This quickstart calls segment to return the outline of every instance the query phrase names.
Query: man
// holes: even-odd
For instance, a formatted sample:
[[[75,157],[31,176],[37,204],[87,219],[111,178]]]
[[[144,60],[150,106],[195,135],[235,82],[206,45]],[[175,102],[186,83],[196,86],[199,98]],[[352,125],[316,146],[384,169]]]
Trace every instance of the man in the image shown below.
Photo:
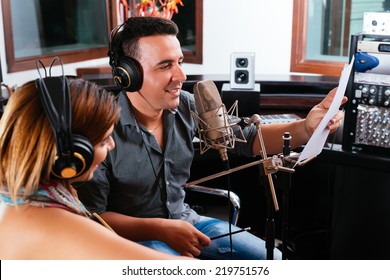
[[[93,180],[83,185],[79,192],[80,199],[92,210],[100,214],[116,232],[126,238],[137,241],[144,241],[144,245],[161,251],[188,256],[197,256],[214,259],[266,259],[265,241],[247,232],[243,232],[232,236],[232,249],[229,237],[211,241],[210,237],[229,232],[229,223],[196,214],[184,201],[185,193],[182,186],[188,181],[194,150],[192,141],[196,133],[196,125],[190,112],[196,110],[193,97],[190,93],[180,90],[187,76],[182,71],[183,56],[177,36],[178,28],[172,21],[153,17],[132,17],[124,24],[121,31],[114,30],[112,41],[110,45],[110,60],[117,83],[125,89],[118,95],[118,101],[122,109],[120,121],[116,127],[113,136],[116,143],[116,149],[110,152],[106,160],[95,173]],[[328,109],[336,91],[334,89],[323,101],[312,109],[306,119],[292,123],[263,126],[262,131],[268,154],[280,152],[283,132],[289,131],[293,138],[291,146],[295,147],[306,143]],[[256,134],[256,128],[252,125],[244,130],[248,144],[236,144],[236,152],[243,155],[259,154],[260,146]],[[343,115],[340,111],[327,127],[332,131],[339,127]],[[281,259],[281,253],[275,248],[274,259]]]

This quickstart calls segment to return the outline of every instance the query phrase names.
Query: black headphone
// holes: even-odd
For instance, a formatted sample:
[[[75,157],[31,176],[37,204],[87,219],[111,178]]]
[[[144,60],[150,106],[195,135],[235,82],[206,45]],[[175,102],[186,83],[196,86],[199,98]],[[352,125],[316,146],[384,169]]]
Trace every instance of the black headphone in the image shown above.
[[[52,167],[51,173],[56,177],[62,179],[71,179],[80,176],[89,169],[93,161],[94,155],[94,150],[93,146],[88,139],[80,135],[72,134],[71,129],[71,107],[68,80],[64,75],[56,77],[48,77],[36,79],[35,84],[44,110],[54,132],[57,148],[57,155]],[[50,66],[50,70],[55,60],[58,59],[61,61],[59,57],[55,57],[52,61]],[[41,64],[46,71],[41,61],[36,61]],[[38,73],[40,73],[37,64]]]
[[[127,91],[133,92],[138,91],[141,89],[143,81],[143,72],[141,64],[135,59],[131,57],[127,57],[123,55],[123,51],[120,46],[120,40],[117,40],[117,33],[123,26],[126,22],[119,25],[111,31],[109,47],[108,55],[110,59],[109,58],[109,63],[112,68],[113,77],[116,84],[123,89]]]

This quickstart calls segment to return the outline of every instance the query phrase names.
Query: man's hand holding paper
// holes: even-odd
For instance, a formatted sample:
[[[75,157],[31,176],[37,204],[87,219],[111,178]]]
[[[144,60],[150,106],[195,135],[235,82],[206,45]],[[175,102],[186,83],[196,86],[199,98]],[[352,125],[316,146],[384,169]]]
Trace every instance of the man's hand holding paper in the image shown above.
[[[339,121],[334,117],[341,112],[339,111],[339,107],[347,101],[347,98],[344,96],[350,75],[353,63],[355,62],[353,57],[350,64],[346,65],[343,70],[339,82],[339,86],[331,91],[328,95],[322,102],[315,106],[309,114],[315,114],[315,109],[322,110],[327,109],[328,111],[322,119],[314,132],[303,150],[300,155],[296,164],[297,165],[306,160],[314,157],[318,155],[322,150],[329,134],[334,131],[334,126],[332,125]]]

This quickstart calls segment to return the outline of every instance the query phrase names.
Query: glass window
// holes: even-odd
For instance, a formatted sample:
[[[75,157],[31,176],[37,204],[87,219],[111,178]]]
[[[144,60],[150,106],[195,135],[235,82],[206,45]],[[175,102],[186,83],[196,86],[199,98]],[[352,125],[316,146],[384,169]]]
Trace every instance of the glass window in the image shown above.
[[[363,31],[363,26],[364,12],[383,12],[389,10],[390,0],[294,0],[293,33],[291,64],[291,72],[303,72],[334,75],[340,75],[343,65],[348,62],[350,42],[351,35],[359,33]]]
[[[104,1],[85,0],[81,1],[48,1],[43,0],[39,1],[11,1],[11,9],[12,23],[14,35],[13,39],[14,43],[15,59],[45,54],[49,54],[60,51],[74,51],[91,48],[100,47],[106,47],[108,43],[107,37],[101,35],[106,33],[107,27],[107,21]]]
[[[4,25],[6,42],[7,63],[9,72],[35,68],[35,59],[42,59],[46,57],[60,55],[64,62],[71,62],[101,57],[105,57],[107,52],[109,24],[109,3],[105,0],[35,0],[31,1],[13,0],[3,0]]]
[[[184,55],[184,61],[188,63],[195,63],[202,64],[202,26],[203,0],[182,0],[183,6],[179,6],[179,13],[173,15],[172,20],[178,25],[179,29],[178,40],[179,38]]]
[[[181,3],[176,3],[178,9],[178,13],[174,13],[171,19],[178,25],[179,29],[178,38],[180,42],[184,56],[184,63],[192,63],[201,64],[203,59],[203,45],[202,41],[203,35],[203,0],[181,0]],[[130,2],[129,8],[135,15],[139,14],[139,4],[149,4],[141,0],[135,0]],[[155,4],[159,7],[163,4],[169,4],[167,0],[161,1],[154,0]],[[145,11],[150,12],[154,10],[150,7]],[[122,17],[121,16],[118,23],[122,23]],[[120,11],[119,14],[123,14]]]

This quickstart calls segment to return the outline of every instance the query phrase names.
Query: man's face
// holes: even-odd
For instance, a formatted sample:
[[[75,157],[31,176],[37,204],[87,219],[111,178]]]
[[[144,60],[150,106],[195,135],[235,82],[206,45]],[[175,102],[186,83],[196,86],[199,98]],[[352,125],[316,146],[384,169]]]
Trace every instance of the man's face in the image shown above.
[[[179,41],[174,35],[158,35],[154,36],[143,37],[139,40],[140,58],[139,60],[143,68],[144,81],[140,92],[156,109],[173,109],[177,107],[179,103],[179,97],[182,84],[186,79],[186,75],[184,74],[181,66],[183,61],[183,55]]]

